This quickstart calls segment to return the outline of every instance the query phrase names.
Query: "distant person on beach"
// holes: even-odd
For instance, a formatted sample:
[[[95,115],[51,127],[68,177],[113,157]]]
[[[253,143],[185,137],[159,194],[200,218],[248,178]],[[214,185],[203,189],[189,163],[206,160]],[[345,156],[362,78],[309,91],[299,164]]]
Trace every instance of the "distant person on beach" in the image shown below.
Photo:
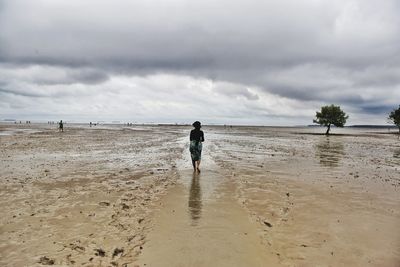
[[[203,131],[200,130],[201,126],[201,124],[198,120],[191,125],[196,129],[193,129],[190,133],[190,150],[193,168],[194,168],[194,172],[200,172],[199,165],[200,167],[201,158],[202,146],[202,142],[204,142],[204,135]]]
[[[59,125],[59,131],[63,132],[63,122],[64,121],[60,120]]]

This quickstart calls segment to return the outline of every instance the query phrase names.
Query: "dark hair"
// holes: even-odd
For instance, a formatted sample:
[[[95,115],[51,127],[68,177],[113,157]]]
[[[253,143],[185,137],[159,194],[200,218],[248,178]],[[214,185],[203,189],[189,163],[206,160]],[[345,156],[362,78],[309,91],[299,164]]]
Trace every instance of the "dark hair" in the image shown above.
[[[192,125],[194,128],[199,129],[201,128],[201,123],[199,121],[195,121]]]

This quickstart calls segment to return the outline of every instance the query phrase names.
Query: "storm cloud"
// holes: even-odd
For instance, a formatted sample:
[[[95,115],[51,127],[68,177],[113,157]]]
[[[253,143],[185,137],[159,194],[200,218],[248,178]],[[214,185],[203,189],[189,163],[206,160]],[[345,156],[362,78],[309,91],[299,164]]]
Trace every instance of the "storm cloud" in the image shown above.
[[[386,123],[385,115],[389,110],[398,106],[400,95],[400,1],[357,0],[209,1],[172,0],[164,1],[102,1],[2,0],[0,5],[0,113],[2,117],[35,115],[35,118],[48,118],[52,116],[66,116],[76,120],[101,119],[99,113],[107,119],[120,120],[186,122],[203,117],[207,122],[258,124],[310,124],[317,108],[324,104],[339,103],[350,115],[350,123]]]

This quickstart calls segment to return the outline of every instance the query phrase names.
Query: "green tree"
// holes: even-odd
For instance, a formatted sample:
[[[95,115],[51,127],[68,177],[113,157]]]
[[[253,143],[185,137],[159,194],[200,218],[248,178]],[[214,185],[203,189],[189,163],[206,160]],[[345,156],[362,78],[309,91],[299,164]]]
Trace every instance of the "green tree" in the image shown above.
[[[321,107],[321,112],[316,111],[316,119],[313,120],[313,122],[327,127],[326,135],[329,135],[329,133],[331,125],[335,125],[337,127],[343,127],[345,124],[348,117],[345,113],[345,112],[340,109],[340,106],[336,106],[332,104],[332,105],[325,106]]]
[[[400,133],[400,106],[399,104],[399,108],[395,109],[389,114],[388,119],[391,123],[395,124],[399,129],[399,135]]]

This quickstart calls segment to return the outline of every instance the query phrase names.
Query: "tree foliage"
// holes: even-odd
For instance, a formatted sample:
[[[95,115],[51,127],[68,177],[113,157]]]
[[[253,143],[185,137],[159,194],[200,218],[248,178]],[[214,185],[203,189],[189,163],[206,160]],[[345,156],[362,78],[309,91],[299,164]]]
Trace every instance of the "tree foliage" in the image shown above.
[[[331,125],[335,125],[337,127],[343,127],[347,121],[348,117],[345,112],[341,110],[340,106],[336,106],[332,104],[333,105],[329,105],[321,107],[321,112],[316,111],[316,119],[313,120],[313,122],[324,126],[328,127],[326,133],[328,136],[330,129]]]
[[[394,124],[399,128],[399,133],[400,131],[400,106],[399,104],[399,108],[395,109],[392,111],[391,112],[388,117],[388,120]]]

